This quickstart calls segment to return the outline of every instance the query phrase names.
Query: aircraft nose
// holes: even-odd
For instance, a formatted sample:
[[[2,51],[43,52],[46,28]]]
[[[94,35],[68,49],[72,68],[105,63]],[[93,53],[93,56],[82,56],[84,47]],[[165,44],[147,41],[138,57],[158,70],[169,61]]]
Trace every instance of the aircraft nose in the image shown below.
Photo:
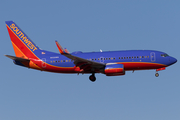
[[[172,57],[170,59],[171,64],[173,64],[177,62],[177,59]]]

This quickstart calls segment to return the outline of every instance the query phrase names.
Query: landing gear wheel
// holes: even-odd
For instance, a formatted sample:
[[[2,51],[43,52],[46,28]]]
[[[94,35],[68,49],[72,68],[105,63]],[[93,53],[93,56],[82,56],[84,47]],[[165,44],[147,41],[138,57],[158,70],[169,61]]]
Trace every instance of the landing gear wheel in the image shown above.
[[[159,73],[156,73],[155,76],[158,77],[159,75]]]
[[[96,81],[96,77],[94,75],[90,75],[89,78],[92,82]]]

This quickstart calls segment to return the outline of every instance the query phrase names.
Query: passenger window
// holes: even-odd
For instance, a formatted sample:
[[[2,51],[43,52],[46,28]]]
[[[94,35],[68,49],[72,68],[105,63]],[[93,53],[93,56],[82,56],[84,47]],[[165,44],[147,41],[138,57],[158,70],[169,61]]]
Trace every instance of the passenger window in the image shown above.
[[[52,61],[49,62],[52,63]]]
[[[131,57],[128,58],[131,59]]]

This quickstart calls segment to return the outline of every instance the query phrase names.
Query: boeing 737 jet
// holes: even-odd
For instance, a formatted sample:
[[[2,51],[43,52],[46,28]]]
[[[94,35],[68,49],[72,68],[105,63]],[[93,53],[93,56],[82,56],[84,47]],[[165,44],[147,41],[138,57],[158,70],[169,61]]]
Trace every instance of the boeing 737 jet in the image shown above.
[[[9,33],[13,48],[16,56],[4,55],[11,59],[12,59],[15,64],[21,66],[38,70],[51,72],[62,73],[90,74],[89,79],[94,82],[96,80],[95,73],[101,73],[107,76],[118,76],[125,75],[125,71],[148,70],[152,69],[156,70],[155,76],[157,77],[159,76],[158,71],[163,70],[167,67],[177,62],[176,59],[163,52],[152,50],[129,50],[123,51],[93,52],[86,52],[84,53],[79,51],[71,53],[69,53],[67,49],[62,48],[60,44],[56,40],[55,42],[60,53],[56,53],[40,49],[16,24],[15,22],[11,21],[6,21],[6,26]]]

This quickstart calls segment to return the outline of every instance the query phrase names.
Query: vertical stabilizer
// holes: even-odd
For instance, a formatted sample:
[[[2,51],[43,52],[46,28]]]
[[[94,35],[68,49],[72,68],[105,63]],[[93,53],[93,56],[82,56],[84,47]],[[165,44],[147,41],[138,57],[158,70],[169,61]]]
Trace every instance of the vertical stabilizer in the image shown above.
[[[26,58],[37,58],[37,56],[40,52],[40,50],[26,34],[17,26],[15,22],[11,21],[6,21],[6,26],[8,30],[9,34],[14,50],[17,57]]]

